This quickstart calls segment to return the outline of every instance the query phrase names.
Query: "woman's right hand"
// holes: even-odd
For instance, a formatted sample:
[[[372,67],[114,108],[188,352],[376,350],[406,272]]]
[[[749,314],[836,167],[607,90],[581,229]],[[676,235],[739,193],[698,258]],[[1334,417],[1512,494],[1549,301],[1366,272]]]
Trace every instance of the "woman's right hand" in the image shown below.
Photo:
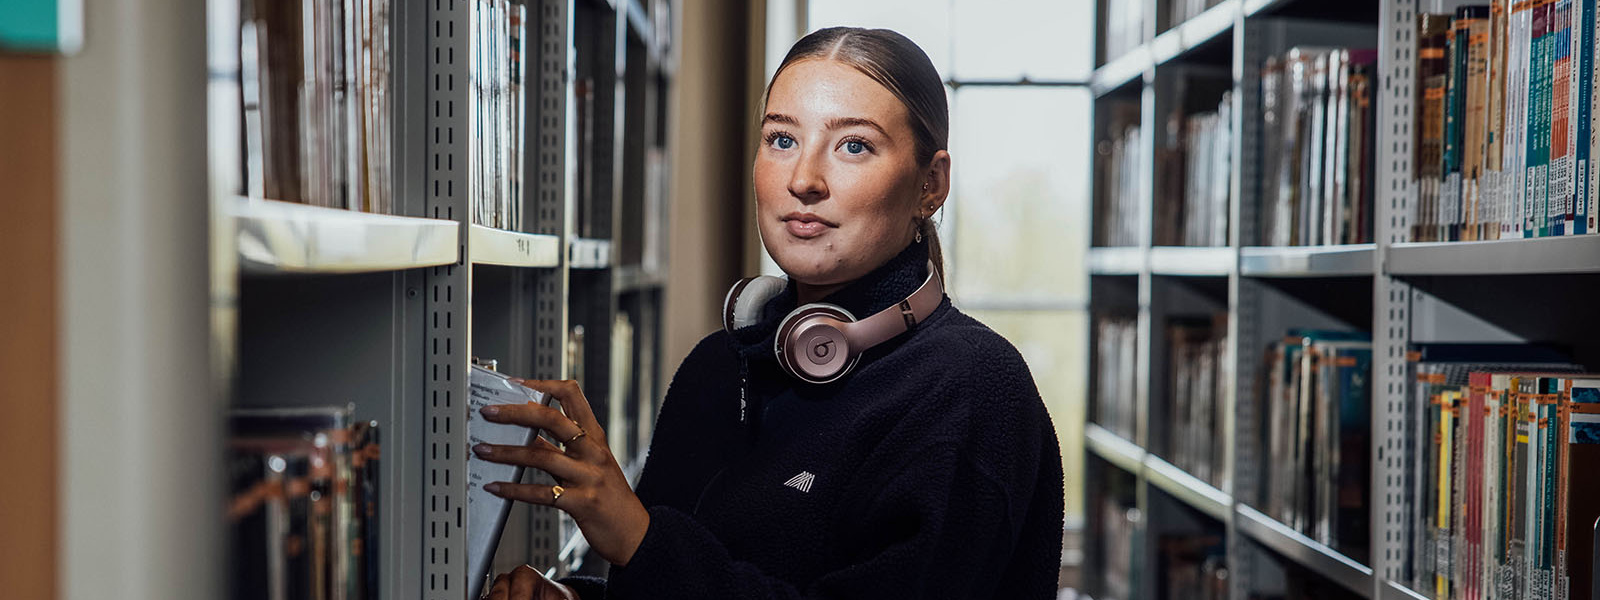
[[[498,576],[486,596],[487,600],[580,600],[577,594],[566,586],[548,579],[541,573],[529,566],[523,565],[510,572]]]

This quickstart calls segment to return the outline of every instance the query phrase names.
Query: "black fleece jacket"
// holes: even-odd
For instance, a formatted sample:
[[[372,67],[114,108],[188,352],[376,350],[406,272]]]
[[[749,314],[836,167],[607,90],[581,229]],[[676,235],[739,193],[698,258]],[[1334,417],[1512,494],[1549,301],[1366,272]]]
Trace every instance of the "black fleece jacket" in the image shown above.
[[[627,567],[612,567],[609,580],[567,580],[585,599],[954,598],[1054,598],[1058,576],[1063,512],[1063,476],[1054,429],[1025,362],[1011,343],[945,301],[916,329],[867,352],[850,376],[821,387],[792,379],[779,369],[772,348],[778,321],[797,305],[794,284],[766,306],[762,323],[731,333],[719,331],[703,339],[681,365],[666,394],[637,492],[652,517],[645,537]],[[825,299],[863,318],[906,298],[926,277],[927,245],[915,243],[885,265]]]

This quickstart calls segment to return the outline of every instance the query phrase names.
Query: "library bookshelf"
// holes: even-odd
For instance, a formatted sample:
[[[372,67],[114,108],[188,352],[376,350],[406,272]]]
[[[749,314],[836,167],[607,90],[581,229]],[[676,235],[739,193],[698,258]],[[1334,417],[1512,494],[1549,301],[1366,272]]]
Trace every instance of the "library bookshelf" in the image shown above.
[[[520,229],[510,230],[473,223],[469,186],[469,115],[472,2],[393,2],[390,20],[393,181],[393,214],[378,214],[243,197],[239,7],[237,0],[208,0],[208,150],[211,157],[212,341],[224,364],[228,409],[349,406],[353,420],[378,424],[381,441],[376,547],[378,573],[372,599],[461,598],[466,594],[467,378],[474,359],[495,360],[500,371],[526,378],[579,379],[628,473],[636,475],[664,383],[652,378],[660,354],[668,188],[666,103],[674,69],[674,2],[667,0],[526,0],[523,146],[516,169],[522,182]],[[495,556],[495,573],[529,563],[559,575],[602,572],[572,520],[552,509],[515,506]]]
[[[1119,55],[1108,56],[1102,43],[1093,78],[1097,172],[1119,166],[1133,173],[1123,180],[1096,175],[1096,212],[1108,211],[1102,197],[1114,189],[1134,200],[1117,212],[1137,222],[1111,245],[1101,218],[1089,257],[1092,316],[1120,319],[1125,335],[1092,329],[1086,477],[1085,591],[1097,598],[1187,598],[1168,589],[1173,539],[1203,539],[1224,559],[1223,598],[1300,597],[1299,590],[1315,589],[1318,597],[1433,598],[1433,589],[1415,589],[1403,566],[1415,550],[1408,516],[1415,507],[1412,460],[1421,447],[1407,426],[1412,413],[1406,354],[1418,342],[1553,343],[1568,349],[1574,362],[1595,368],[1597,314],[1586,299],[1600,282],[1600,235],[1462,242],[1413,241],[1419,187],[1413,171],[1419,13],[1449,13],[1466,2],[1427,0],[1320,2],[1309,0],[1208,1],[1174,23],[1174,0],[1146,0],[1140,37]],[[1372,230],[1360,243],[1286,246],[1264,243],[1261,170],[1270,149],[1263,142],[1262,70],[1267,60],[1298,46],[1376,49]],[[1359,549],[1341,548],[1271,515],[1265,483],[1282,458],[1263,451],[1271,429],[1265,422],[1266,350],[1294,328],[1349,332],[1370,338],[1371,358],[1366,457],[1365,540]],[[1159,149],[1171,115],[1213,109],[1225,102],[1233,133],[1227,170],[1227,246],[1191,247],[1158,245],[1165,173]],[[1220,340],[1213,434],[1221,438],[1210,474],[1179,466],[1192,448],[1173,443],[1174,362],[1170,322],[1218,317],[1212,325]],[[1128,382],[1110,380],[1095,349],[1117,341],[1130,335]],[[1098,390],[1114,389],[1118,408],[1110,414],[1098,403]],[[1103,15],[1099,31],[1129,31],[1127,24],[1107,24]]]

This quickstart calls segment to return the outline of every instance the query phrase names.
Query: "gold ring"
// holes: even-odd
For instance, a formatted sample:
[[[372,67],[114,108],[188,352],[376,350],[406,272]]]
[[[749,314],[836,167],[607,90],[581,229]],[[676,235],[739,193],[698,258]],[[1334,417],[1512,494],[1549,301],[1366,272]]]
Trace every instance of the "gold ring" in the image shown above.
[[[564,494],[565,490],[561,485],[557,485],[552,487],[552,504],[559,501],[560,497]]]
[[[579,425],[579,432],[569,439],[565,440],[562,445],[570,445],[577,440],[586,436],[586,431]]]

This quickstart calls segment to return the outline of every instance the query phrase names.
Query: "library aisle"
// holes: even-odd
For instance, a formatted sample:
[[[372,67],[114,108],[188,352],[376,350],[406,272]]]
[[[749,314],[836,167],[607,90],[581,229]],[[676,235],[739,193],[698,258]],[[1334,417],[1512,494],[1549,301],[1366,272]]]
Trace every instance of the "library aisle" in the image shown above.
[[[928,55],[949,103],[950,201],[932,217],[951,303],[1007,339],[1029,366],[1061,451],[1064,492],[1058,599],[1600,599],[1600,435],[1600,53],[1600,5],[1594,0],[486,0],[120,1],[0,1],[0,207],[0,254],[16,258],[0,307],[0,596],[22,598],[458,600],[476,595],[490,575],[530,564],[551,577],[606,576],[609,565],[565,512],[491,497],[471,444],[488,438],[533,444],[526,429],[497,429],[473,409],[492,403],[548,402],[510,379],[576,379],[629,486],[640,478],[669,381],[700,339],[723,326],[729,286],[746,276],[781,273],[759,238],[752,161],[764,147],[766,85],[797,39],[828,26],[885,27],[902,33]],[[807,495],[826,478],[807,470],[776,487]],[[526,483],[571,485],[530,468],[510,475]]]

